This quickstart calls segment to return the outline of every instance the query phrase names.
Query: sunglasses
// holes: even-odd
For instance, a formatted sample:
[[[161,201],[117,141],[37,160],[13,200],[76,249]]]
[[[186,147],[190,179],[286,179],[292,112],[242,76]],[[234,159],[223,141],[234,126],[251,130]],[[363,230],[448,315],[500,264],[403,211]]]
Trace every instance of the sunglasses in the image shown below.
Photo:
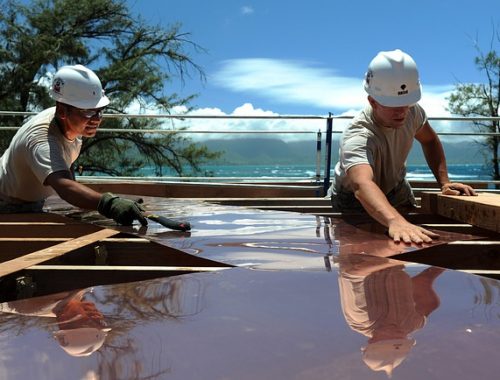
[[[102,108],[98,109],[81,109],[74,107],[70,107],[75,110],[83,117],[87,119],[90,119],[96,117],[100,119],[103,115],[103,110]]]
[[[103,114],[103,109],[92,110],[90,109],[79,109],[79,113],[84,117],[88,119],[90,119],[94,117],[102,118]]]

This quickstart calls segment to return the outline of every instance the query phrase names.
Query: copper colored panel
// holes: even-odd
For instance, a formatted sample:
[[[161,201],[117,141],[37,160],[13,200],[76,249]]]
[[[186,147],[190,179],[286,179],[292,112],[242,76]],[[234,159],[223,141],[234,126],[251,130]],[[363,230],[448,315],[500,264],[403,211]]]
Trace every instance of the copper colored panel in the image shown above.
[[[148,238],[196,256],[240,266],[213,273],[197,273],[121,284],[109,285],[1,304],[0,321],[2,352],[1,378],[16,379],[282,379],[397,379],[496,379],[500,366],[496,353],[500,342],[500,282],[441,268],[398,261],[386,257],[407,251],[405,258],[411,259],[411,252],[425,252],[425,246],[397,244],[388,239],[380,225],[365,218],[333,219],[286,212],[263,211],[238,207],[211,205],[199,201],[144,198],[149,211],[191,222],[193,229],[188,233],[168,230],[160,225],[120,227],[94,213],[83,213],[56,201],[48,204],[50,210]],[[440,230],[441,238],[431,246],[436,248],[451,241],[478,239],[482,236]]]
[[[340,255],[340,273],[335,265],[333,271],[268,271],[237,268],[210,274],[193,274],[134,283],[96,287],[72,295],[64,294],[1,305],[2,377],[10,379],[144,379],[384,379],[391,373],[393,379],[494,379],[500,369],[497,352],[500,341],[500,321],[498,317],[499,282],[432,267],[411,265],[387,259],[360,255]],[[66,321],[84,309],[91,317]],[[55,310],[60,319],[50,313]]]

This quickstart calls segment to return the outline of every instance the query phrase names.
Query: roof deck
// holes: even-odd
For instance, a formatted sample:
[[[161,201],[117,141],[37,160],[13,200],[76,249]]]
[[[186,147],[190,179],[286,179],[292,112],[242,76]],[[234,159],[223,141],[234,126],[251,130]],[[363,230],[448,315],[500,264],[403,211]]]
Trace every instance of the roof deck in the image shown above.
[[[364,215],[323,215],[248,204],[231,205],[224,201],[143,196],[147,211],[191,222],[191,232],[173,231],[151,221],[148,226],[121,227],[95,213],[79,210],[54,197],[48,200],[46,214],[1,215],[3,270],[9,272],[1,280],[3,302],[0,315],[4,354],[2,372],[6,378],[66,379],[70,378],[249,379],[384,379],[446,379],[495,378],[500,368],[495,352],[500,342],[500,321],[498,313],[500,282],[495,279],[500,269],[498,232],[436,214],[415,213],[407,217],[440,233],[440,240],[426,246],[395,244],[385,236],[382,227]],[[66,328],[54,305],[69,305],[76,299],[93,306],[102,326],[98,345],[83,355],[76,355],[74,347],[58,337]]]

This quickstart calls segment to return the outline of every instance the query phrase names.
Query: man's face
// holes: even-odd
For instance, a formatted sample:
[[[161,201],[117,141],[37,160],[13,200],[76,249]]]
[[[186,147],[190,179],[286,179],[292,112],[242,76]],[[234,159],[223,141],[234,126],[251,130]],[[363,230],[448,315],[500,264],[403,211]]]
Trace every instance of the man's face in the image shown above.
[[[391,107],[383,106],[372,98],[369,96],[369,101],[372,107],[376,121],[385,127],[397,129],[403,127],[405,123],[410,107],[411,106]]]
[[[67,134],[73,138],[78,136],[89,137],[94,137],[102,120],[102,108],[96,109],[81,109],[71,106],[67,106]]]

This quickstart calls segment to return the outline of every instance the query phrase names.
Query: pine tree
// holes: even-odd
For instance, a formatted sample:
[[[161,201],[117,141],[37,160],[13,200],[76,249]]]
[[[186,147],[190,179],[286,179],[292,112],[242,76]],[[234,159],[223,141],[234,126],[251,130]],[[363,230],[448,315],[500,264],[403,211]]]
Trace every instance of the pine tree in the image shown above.
[[[479,47],[477,43],[475,44],[478,55],[475,59],[476,68],[485,74],[486,83],[461,83],[456,86],[455,90],[448,99],[449,103],[448,109],[454,114],[470,117],[499,117],[500,95],[500,57],[494,49],[495,36],[492,40],[491,49],[488,53],[484,54]],[[482,143],[491,153],[491,159],[488,161],[492,169],[492,176],[494,180],[500,180],[500,162],[499,157],[500,135],[500,124],[498,120],[493,119],[488,121],[474,121],[474,125],[482,132],[490,133],[493,135],[486,137]],[[500,37],[497,33],[495,41],[500,42]]]
[[[191,58],[192,53],[203,52],[202,48],[190,40],[190,35],[181,31],[180,23],[166,27],[148,25],[141,17],[132,15],[124,1],[118,0],[33,0],[29,4],[9,0],[0,2],[2,9],[0,18],[0,109],[6,111],[39,111],[54,104],[47,93],[51,75],[60,67],[67,64],[82,64],[94,70],[100,78],[111,103],[105,113],[125,113],[132,107],[143,110],[153,105],[159,112],[167,113],[175,106],[188,105],[195,95],[181,98],[176,94],[166,94],[166,84],[196,74],[202,82],[205,78],[204,72]],[[162,175],[166,168],[171,168],[180,175],[198,172],[201,164],[219,156],[219,152],[211,152],[204,146],[200,146],[182,134],[175,132],[169,134],[115,133],[102,133],[91,139],[85,140],[77,164],[87,174],[100,172],[112,175],[137,175],[146,164],[152,166],[157,175]],[[163,122],[159,119],[108,118],[103,121],[102,128],[137,129],[160,129]],[[6,126],[20,126],[24,118],[2,116],[0,124]],[[0,154],[6,148],[14,132],[1,131]]]

